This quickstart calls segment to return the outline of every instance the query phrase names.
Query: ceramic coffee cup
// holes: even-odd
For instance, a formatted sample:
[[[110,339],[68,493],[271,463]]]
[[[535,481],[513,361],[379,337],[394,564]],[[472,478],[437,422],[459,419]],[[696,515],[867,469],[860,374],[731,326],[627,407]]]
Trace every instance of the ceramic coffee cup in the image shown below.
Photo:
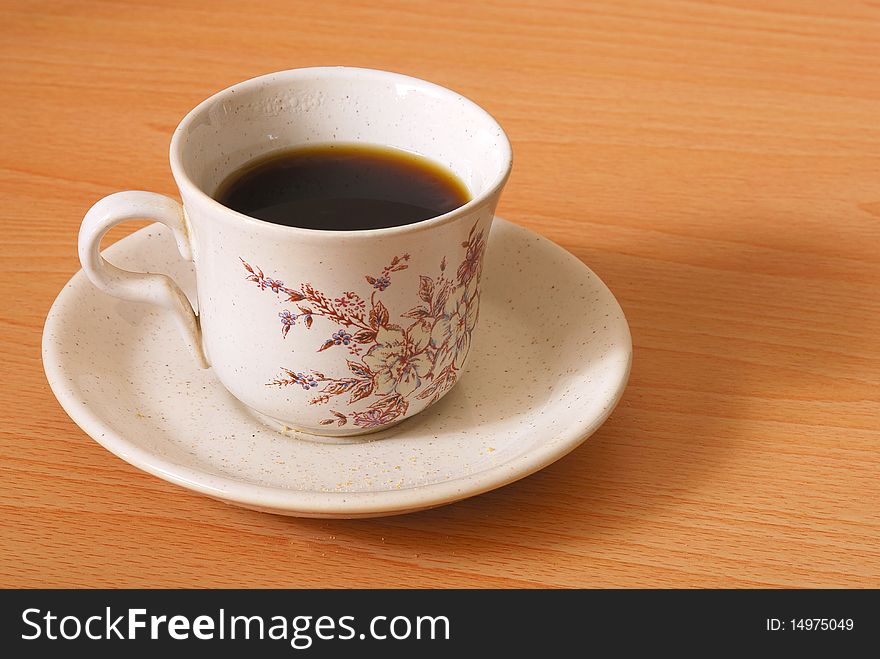
[[[452,389],[466,364],[478,315],[481,270],[487,238],[498,200],[511,168],[511,149],[503,130],[487,112],[455,92],[421,80],[382,71],[342,67],[291,70],[254,78],[219,92],[193,109],[175,130],[170,147],[171,168],[183,203],[150,192],[130,191],[110,195],[93,206],[83,220],[78,242],[82,268],[95,286],[115,297],[160,305],[175,315],[195,358],[212,371],[231,394],[272,426],[323,435],[353,435],[382,429],[424,410]],[[324,231],[272,224],[235,212],[212,199],[220,182],[248,161],[281,149],[334,142],[376,144],[418,153],[450,169],[468,188],[472,201],[444,215],[399,227],[352,231]],[[195,310],[178,286],[165,275],[124,271],[104,260],[99,251],[100,239],[113,225],[134,218],[151,218],[172,229],[182,257],[193,261],[197,284]]]

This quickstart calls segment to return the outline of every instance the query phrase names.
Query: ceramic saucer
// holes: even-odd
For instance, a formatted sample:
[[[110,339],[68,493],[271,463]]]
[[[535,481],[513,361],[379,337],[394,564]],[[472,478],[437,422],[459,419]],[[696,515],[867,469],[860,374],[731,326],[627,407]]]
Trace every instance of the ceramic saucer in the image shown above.
[[[612,293],[595,274],[562,248],[526,229],[497,218],[490,235],[480,313],[470,362],[457,387],[432,408],[386,431],[344,442],[329,442],[306,435],[286,436],[256,421],[207,371],[199,368],[181,340],[173,319],[157,308],[118,300],[96,290],[79,271],[64,288],[49,312],[43,335],[43,361],[48,380],[63,408],[84,431],[120,458],[158,477],[233,504],[286,515],[349,518],[397,514],[439,506],[502,486],[547,466],[579,445],[605,421],[622,395],[631,364],[631,337],[625,318]],[[194,297],[192,265],[181,260],[170,232],[156,223],[109,247],[104,256],[122,267],[170,274]]]

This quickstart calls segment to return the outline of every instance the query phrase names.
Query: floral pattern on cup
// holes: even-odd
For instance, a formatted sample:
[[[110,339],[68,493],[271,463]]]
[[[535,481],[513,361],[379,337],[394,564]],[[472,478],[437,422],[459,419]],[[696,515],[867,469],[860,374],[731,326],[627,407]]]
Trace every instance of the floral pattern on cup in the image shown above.
[[[453,274],[447,273],[447,258],[442,258],[437,276],[419,275],[417,303],[393,322],[389,312],[380,299],[382,292],[392,285],[393,274],[409,269],[410,255],[396,255],[378,276],[365,275],[365,280],[371,289],[368,297],[353,291],[346,291],[333,299],[307,282],[293,289],[242,259],[248,281],[296,306],[294,310],[285,307],[278,313],[282,340],[298,326],[310,331],[316,318],[324,318],[332,324],[316,351],[346,350],[348,373],[341,377],[329,377],[315,370],[301,371],[280,367],[281,374],[266,385],[279,387],[298,386],[303,390],[318,393],[309,402],[314,405],[325,405],[337,398],[345,398],[349,406],[364,400],[363,409],[344,413],[330,408],[331,416],[320,421],[322,425],[344,426],[349,423],[364,429],[375,429],[389,424],[405,415],[413,399],[436,401],[456,383],[470,348],[472,333],[477,321],[479,305],[478,285],[485,248],[484,234],[474,224],[463,246],[464,256]]]

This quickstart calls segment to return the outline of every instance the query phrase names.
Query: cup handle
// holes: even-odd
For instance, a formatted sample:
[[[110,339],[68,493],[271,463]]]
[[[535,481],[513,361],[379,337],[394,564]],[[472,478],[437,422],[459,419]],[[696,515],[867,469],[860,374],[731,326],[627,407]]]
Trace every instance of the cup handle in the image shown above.
[[[160,222],[172,230],[182,257],[187,260],[193,260],[189,233],[182,206],[176,201],[166,196],[144,191],[126,191],[112,194],[98,201],[85,215],[79,233],[78,248],[81,265],[88,278],[97,288],[110,295],[126,300],[156,304],[171,312],[177,320],[185,341],[202,368],[210,367],[201,342],[201,331],[198,316],[184,293],[170,277],[162,274],[126,271],[106,261],[100,253],[100,241],[110,228],[127,220],[148,218]]]

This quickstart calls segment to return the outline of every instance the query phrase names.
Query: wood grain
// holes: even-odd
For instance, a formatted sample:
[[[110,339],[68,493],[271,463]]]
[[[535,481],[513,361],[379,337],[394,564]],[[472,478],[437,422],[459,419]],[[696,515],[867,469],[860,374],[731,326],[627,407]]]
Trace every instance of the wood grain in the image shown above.
[[[876,3],[523,0],[475,2],[262,2],[151,0],[145,3],[1,1],[0,86],[3,102],[0,158],[3,382],[0,386],[0,586],[880,586],[880,7]],[[228,507],[143,474],[100,448],[73,424],[53,398],[42,374],[39,346],[43,320],[57,292],[78,267],[74,241],[83,212],[105,193],[132,188],[175,194],[166,158],[170,134],[181,117],[200,100],[231,83],[273,70],[335,62],[402,71],[458,89],[489,109],[509,131],[517,162],[499,213],[564,245],[597,272],[616,293],[632,325],[635,352],[631,384],[613,417],[588,443],[545,471],[501,490],[432,512],[372,521],[335,522],[288,519]]]

